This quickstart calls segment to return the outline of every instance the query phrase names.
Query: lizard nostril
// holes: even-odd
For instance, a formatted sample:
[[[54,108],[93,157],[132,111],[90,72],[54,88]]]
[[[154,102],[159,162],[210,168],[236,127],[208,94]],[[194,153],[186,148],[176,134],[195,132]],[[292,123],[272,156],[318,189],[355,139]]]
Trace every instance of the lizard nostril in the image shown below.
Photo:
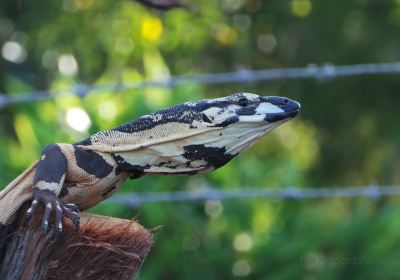
[[[288,99],[284,99],[284,104],[288,104],[289,100]]]

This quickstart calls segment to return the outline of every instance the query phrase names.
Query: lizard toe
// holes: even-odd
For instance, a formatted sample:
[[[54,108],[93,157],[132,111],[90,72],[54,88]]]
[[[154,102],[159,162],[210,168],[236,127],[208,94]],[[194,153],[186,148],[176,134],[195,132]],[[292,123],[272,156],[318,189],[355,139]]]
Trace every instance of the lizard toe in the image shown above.
[[[36,209],[38,205],[39,201],[36,199],[35,198],[32,202],[31,206],[28,209],[26,215],[26,217],[29,221],[32,217],[32,216]]]
[[[47,201],[45,211],[43,216],[42,223],[43,230],[46,232],[48,228],[50,216],[52,208],[52,203]]]

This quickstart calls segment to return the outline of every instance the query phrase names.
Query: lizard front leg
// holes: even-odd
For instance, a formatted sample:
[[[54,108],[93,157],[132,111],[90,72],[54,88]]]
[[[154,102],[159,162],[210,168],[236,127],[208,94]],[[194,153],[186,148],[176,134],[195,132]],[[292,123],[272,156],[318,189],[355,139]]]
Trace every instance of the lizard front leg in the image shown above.
[[[59,145],[57,144],[50,144],[43,149],[40,161],[39,160],[33,182],[33,200],[31,206],[27,211],[27,218],[30,219],[37,208],[41,204],[45,205],[45,210],[42,221],[43,229],[47,232],[50,216],[53,209],[55,210],[55,214],[56,230],[57,234],[61,233],[63,228],[63,220],[64,216],[70,218],[77,229],[79,229],[79,210],[77,206],[73,204],[64,204],[58,197],[64,184],[64,181],[67,174],[68,162]]]

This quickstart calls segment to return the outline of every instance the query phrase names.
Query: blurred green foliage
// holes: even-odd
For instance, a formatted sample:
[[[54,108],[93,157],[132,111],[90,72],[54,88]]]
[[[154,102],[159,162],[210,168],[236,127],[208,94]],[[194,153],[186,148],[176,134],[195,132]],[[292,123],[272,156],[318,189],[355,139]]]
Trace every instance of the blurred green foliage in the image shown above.
[[[100,84],[158,79],[175,75],[229,71],[244,67],[254,69],[304,66],[310,63],[346,64],[395,61],[400,59],[400,0],[311,1],[307,0],[270,1],[250,0],[192,1],[189,9],[177,9],[164,12],[149,9],[133,1],[77,0],[0,1],[0,90],[8,94],[18,95],[25,91],[48,88],[63,90],[77,83]],[[39,156],[42,147],[49,143],[78,141],[100,130],[111,128],[148,112],[184,101],[220,96],[242,91],[268,95],[283,95],[302,102],[302,116],[278,129],[226,166],[210,174],[187,177],[149,177],[127,182],[120,192],[140,192],[197,189],[209,184],[220,188],[297,186],[302,187],[380,184],[400,184],[400,127],[398,123],[399,75],[385,75],[320,81],[316,80],[283,80],[245,84],[228,84],[216,86],[185,85],[170,89],[162,88],[104,91],[81,98],[60,94],[54,100],[10,106],[0,109],[0,185],[4,186]],[[368,199],[345,199],[293,201],[272,201],[261,199],[183,203],[147,204],[136,210],[121,206],[99,205],[90,211],[108,215],[137,218],[149,229],[163,224],[162,230],[156,230],[156,243],[140,273],[142,279],[348,279],[398,279],[400,252],[400,230],[398,198],[387,198],[375,202]]]

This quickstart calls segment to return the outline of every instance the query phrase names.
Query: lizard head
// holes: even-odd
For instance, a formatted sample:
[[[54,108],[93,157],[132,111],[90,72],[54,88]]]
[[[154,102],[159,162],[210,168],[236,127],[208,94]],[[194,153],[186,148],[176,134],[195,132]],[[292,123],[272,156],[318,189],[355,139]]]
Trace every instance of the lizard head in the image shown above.
[[[184,104],[191,106],[197,111],[202,113],[202,121],[208,123],[208,126],[225,127],[231,125],[236,126],[239,124],[251,124],[264,127],[269,124],[283,123],[296,116],[300,109],[300,104],[297,102],[284,97],[272,96],[261,96],[249,93],[239,93],[229,96],[215,99],[196,101],[198,102],[189,102]],[[276,125],[270,125],[268,127],[274,126]]]
[[[215,150],[220,149],[226,154],[234,156],[246,149],[258,140],[262,136],[269,132],[273,129],[293,118],[299,113],[300,107],[299,103],[284,97],[270,96],[261,96],[249,93],[238,93],[230,96],[214,99],[186,103],[184,104],[190,106],[201,115],[201,121],[197,125],[199,128],[205,126],[211,130],[204,139],[204,147],[211,147]]]

